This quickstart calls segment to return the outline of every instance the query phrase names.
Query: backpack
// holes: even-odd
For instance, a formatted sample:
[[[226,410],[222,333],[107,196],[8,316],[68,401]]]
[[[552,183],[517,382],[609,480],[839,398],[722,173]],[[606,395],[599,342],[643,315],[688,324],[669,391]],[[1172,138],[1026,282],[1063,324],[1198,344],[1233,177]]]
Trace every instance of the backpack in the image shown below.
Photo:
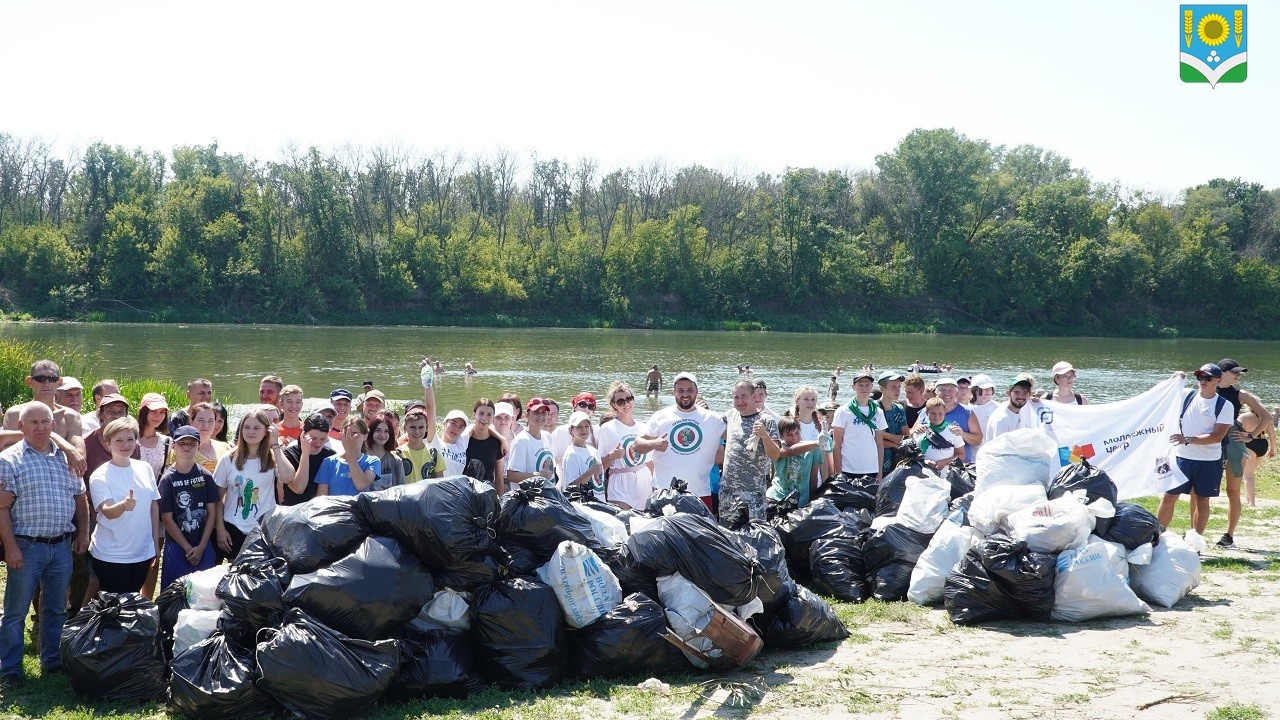
[[[1197,391],[1188,391],[1184,398],[1181,410],[1179,416],[1179,431],[1182,431],[1181,422],[1182,418],[1189,407],[1192,400],[1196,395]],[[1215,419],[1220,414],[1227,401],[1225,397],[1217,394],[1214,412]],[[1221,441],[1224,448],[1229,441],[1230,432]]]

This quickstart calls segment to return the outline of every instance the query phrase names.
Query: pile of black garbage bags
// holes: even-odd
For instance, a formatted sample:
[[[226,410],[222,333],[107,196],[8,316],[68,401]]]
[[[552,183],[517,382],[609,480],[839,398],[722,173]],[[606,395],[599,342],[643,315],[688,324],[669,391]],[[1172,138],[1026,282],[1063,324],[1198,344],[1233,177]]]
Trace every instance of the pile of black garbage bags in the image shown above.
[[[737,664],[763,647],[792,647],[844,639],[848,633],[827,602],[792,579],[792,554],[781,525],[746,524],[736,529],[723,528],[681,483],[654,493],[644,511],[624,511],[583,493],[568,497],[550,481],[525,481],[500,498],[491,486],[461,475],[348,497],[321,497],[301,505],[278,508],[263,518],[233,563],[191,575],[163,590],[154,603],[134,594],[103,594],[68,622],[60,645],[70,681],[77,693],[92,699],[148,700],[168,695],[171,708],[193,717],[225,719],[287,712],[309,718],[350,720],[381,700],[466,696],[492,685],[507,689],[541,689],[571,678],[660,676],[706,668],[675,639],[706,652],[734,629],[740,649],[756,644]]]

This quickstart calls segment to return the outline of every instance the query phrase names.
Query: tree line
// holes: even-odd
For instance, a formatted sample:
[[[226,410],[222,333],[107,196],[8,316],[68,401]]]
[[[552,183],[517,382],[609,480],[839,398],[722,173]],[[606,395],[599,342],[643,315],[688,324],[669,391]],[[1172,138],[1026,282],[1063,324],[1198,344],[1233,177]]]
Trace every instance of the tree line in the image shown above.
[[[1169,335],[1191,332],[1267,338],[1280,310],[1280,191],[1238,179],[1213,179],[1170,198],[1095,181],[1064,157],[1035,146],[1003,147],[946,129],[918,129],[876,159],[873,168],[856,171],[795,168],[747,177],[696,165],[676,167],[657,161],[625,169],[503,151],[474,155],[393,147],[286,150],[274,161],[221,152],[217,145],[175,147],[170,153],[97,144],[66,158],[42,141],[0,134],[0,310],[55,317],[114,317],[123,312],[147,312],[163,318],[272,322],[353,322],[388,316],[432,322],[551,319],[614,326],[673,326],[706,320],[735,326],[829,329],[916,329]],[[1231,309],[1230,329],[1220,330],[1217,315]]]

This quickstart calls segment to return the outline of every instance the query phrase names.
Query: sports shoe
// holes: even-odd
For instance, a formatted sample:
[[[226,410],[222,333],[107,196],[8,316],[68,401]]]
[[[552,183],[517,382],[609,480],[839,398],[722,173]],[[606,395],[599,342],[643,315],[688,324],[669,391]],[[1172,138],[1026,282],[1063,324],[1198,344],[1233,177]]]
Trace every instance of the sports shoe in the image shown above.
[[[1234,547],[1234,542],[1231,534],[1224,533],[1220,539],[1216,544],[1220,547],[1225,548],[1230,548]]]

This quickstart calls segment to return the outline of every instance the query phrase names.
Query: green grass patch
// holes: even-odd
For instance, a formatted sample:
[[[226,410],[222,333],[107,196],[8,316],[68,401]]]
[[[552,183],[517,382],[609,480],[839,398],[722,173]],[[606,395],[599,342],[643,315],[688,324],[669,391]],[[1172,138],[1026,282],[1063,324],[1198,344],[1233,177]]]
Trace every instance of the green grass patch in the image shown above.
[[[1249,704],[1232,703],[1218,707],[1206,713],[1206,720],[1262,720],[1269,716],[1260,706]]]
[[[1056,696],[1054,699],[1055,704],[1079,704],[1088,702],[1091,698],[1087,693],[1070,693]]]
[[[1228,556],[1210,557],[1201,557],[1201,565],[1204,570],[1218,570],[1237,573],[1253,572],[1259,569],[1256,564],[1247,559],[1243,558]]]

